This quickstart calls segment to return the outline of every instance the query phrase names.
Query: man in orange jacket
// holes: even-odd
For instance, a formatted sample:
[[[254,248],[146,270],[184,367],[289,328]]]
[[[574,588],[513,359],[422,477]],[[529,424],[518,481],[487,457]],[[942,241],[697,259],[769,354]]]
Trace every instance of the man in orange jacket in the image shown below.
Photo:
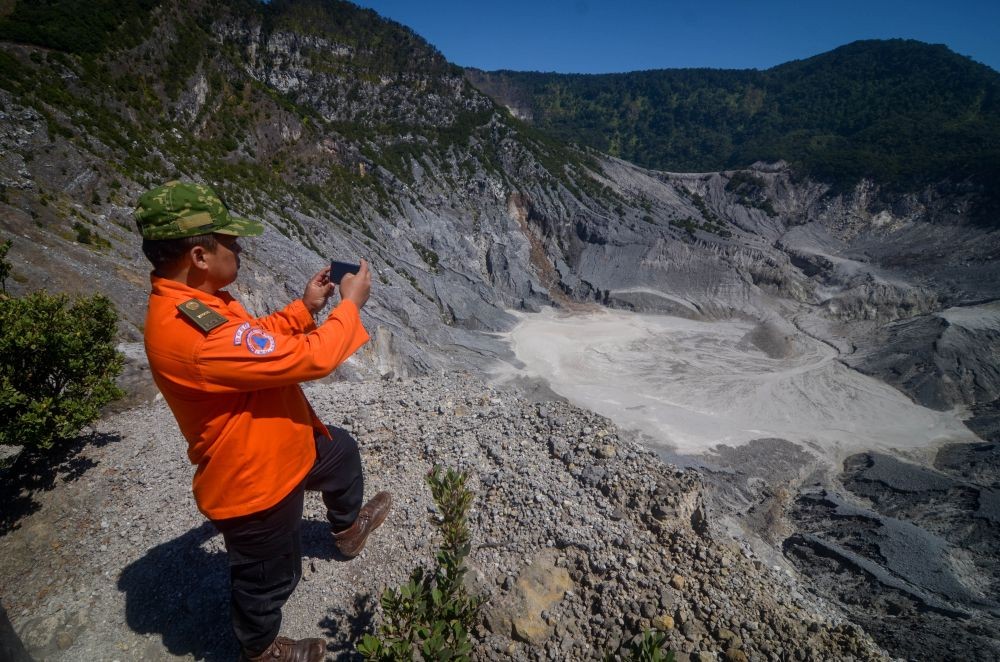
[[[337,548],[348,559],[361,553],[368,535],[384,521],[392,502],[389,493],[381,492],[364,505],[361,461],[356,441],[345,431],[324,426],[315,415],[298,383],[326,376],[369,339],[358,314],[369,298],[371,279],[366,261],[356,275],[346,275],[340,285],[341,301],[318,327],[313,319],[335,291],[327,268],[312,276],[301,299],[266,317],[253,318],[223,288],[235,281],[239,267],[239,237],[260,235],[264,228],[259,223],[233,216],[209,186],[171,181],[142,195],[135,216],[143,239],[143,251],[154,267],[145,328],[145,346],[153,376],[187,441],[189,459],[197,466],[192,487],[198,508],[223,534],[230,562],[232,623],[245,660],[292,660],[296,662],[317,662],[325,656],[325,640],[280,638],[281,609],[301,577],[300,527],[305,489],[321,491]]]

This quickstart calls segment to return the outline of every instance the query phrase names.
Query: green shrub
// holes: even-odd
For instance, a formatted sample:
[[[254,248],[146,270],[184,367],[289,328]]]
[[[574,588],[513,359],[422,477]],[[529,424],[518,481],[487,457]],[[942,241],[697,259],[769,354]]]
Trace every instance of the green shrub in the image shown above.
[[[438,273],[439,269],[439,256],[436,252],[417,242],[411,240],[411,244],[418,253],[423,261],[429,266],[432,273]]]
[[[474,495],[464,486],[468,475],[449,469],[443,475],[439,467],[434,467],[427,480],[440,513],[437,525],[442,535],[442,546],[436,557],[436,567],[431,573],[421,566],[413,570],[408,583],[396,589],[387,588],[380,599],[386,617],[378,636],[366,633],[356,648],[366,659],[390,662],[414,660],[417,653],[422,660],[468,660],[472,649],[467,633],[476,621],[483,598],[469,595],[463,581],[466,570],[463,563],[470,551],[470,537],[466,519]]]
[[[643,633],[641,638],[637,637],[626,646],[623,646],[619,654],[620,659],[626,662],[675,662],[675,657],[672,651],[663,651],[663,646],[666,640],[666,635],[660,631],[646,629]],[[609,654],[606,659],[613,659],[613,655]]]
[[[21,298],[0,297],[0,443],[46,450],[59,440],[70,438],[99,416],[100,408],[123,394],[113,381],[121,370],[123,358],[115,349],[116,311],[108,299],[99,295],[70,302],[66,296],[37,292]]]
[[[736,194],[739,199],[739,204],[748,207],[754,207],[762,210],[772,218],[778,215],[771,201],[767,196],[766,181],[761,177],[742,171],[734,173],[725,187],[726,191]]]
[[[81,244],[102,247],[110,247],[110,242],[102,237],[95,231],[92,230],[77,220],[73,223],[72,227],[75,232],[76,241]]]

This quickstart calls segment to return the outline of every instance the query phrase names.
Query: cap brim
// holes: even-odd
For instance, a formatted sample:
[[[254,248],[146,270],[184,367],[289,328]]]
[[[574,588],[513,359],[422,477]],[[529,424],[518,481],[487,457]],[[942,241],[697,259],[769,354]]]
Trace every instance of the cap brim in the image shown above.
[[[261,223],[230,214],[230,222],[224,226],[220,228],[213,229],[212,232],[220,234],[235,236],[260,236],[264,231],[264,227]]]

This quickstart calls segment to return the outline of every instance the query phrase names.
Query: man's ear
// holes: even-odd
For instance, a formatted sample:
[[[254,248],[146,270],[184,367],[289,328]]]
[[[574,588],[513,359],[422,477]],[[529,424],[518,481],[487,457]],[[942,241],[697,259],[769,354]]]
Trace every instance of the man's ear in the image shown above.
[[[190,259],[191,266],[196,269],[202,270],[206,270],[208,267],[207,261],[205,257],[208,252],[205,247],[196,245],[190,249],[188,255]]]

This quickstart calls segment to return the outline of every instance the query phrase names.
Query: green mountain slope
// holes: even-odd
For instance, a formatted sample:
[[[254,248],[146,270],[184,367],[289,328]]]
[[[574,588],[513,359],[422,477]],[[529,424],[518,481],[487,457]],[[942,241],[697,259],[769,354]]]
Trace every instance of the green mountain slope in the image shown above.
[[[907,40],[859,41],[805,60],[790,62],[765,71],[688,69],[649,71],[609,75],[568,75],[545,73],[467,71],[470,81],[500,102],[530,116],[536,126],[558,137],[607,152],[647,167],[677,171],[708,171],[745,166],[757,160],[788,160],[804,174],[844,186],[865,177],[908,190],[931,182],[973,180],[996,186],[1000,159],[1000,73],[940,46]]]
[[[0,5],[0,232],[21,235],[21,273],[15,287],[38,281],[60,291],[86,287],[81,271],[128,274],[124,280],[108,280],[106,289],[132,321],[141,320],[141,300],[123,282],[144,284],[146,266],[138,252],[131,209],[141,190],[170,179],[192,179],[212,184],[236,210],[266,221],[284,237],[286,255],[258,255],[272,270],[286,272],[296,245],[324,257],[334,254],[366,255],[379,270],[383,285],[399,285],[409,298],[394,296],[385,306],[414,307],[433,321],[416,323],[413,310],[400,310],[398,317],[424,328],[436,323],[492,328],[502,317],[471,284],[504,270],[490,299],[512,305],[545,294],[530,275],[542,253],[528,255],[510,235],[508,197],[540,218],[554,214],[636,212],[598,180],[593,156],[566,146],[512,118],[464,79],[463,72],[410,30],[349,3],[332,0],[257,1],[251,0],[138,0],[130,5],[96,2],[86,21],[73,22],[82,9],[79,0],[47,0]],[[463,255],[490,250],[486,275],[471,274]],[[36,266],[49,244],[52,255],[75,260],[74,269]],[[504,245],[490,249],[492,237],[503,238]],[[559,231],[569,237],[573,226],[567,221]]]
[[[63,138],[107,179],[149,184],[172,177],[203,177],[235,191],[257,191],[261,202],[289,196],[307,206],[334,210],[355,223],[365,205],[387,204],[384,177],[364,176],[379,165],[405,180],[411,177],[409,158],[415,143],[430,149],[442,142],[462,142],[489,119],[494,106],[461,79],[461,72],[410,30],[348,3],[311,0],[265,4],[248,0],[225,2],[135,0],[127,3],[96,2],[87,12],[79,0],[47,0],[37,3],[18,2],[0,22],[0,39],[10,40],[0,52],[0,87],[45,118],[49,134]],[[43,49],[18,49],[18,42]]]

